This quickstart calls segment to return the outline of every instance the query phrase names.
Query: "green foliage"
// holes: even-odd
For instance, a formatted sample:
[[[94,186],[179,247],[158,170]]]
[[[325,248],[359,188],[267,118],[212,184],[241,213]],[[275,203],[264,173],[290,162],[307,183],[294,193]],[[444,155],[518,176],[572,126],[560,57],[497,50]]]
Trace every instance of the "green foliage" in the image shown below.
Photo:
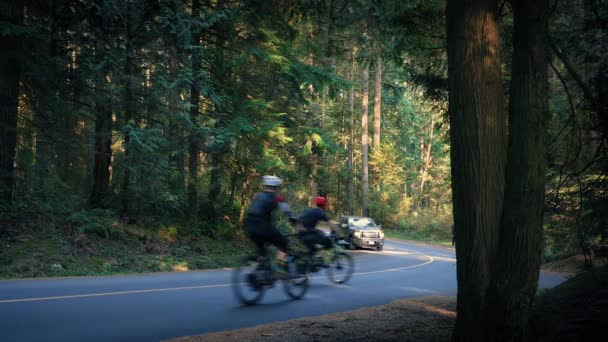
[[[68,224],[72,225],[78,233],[90,235],[97,235],[106,239],[120,239],[125,237],[124,232],[120,229],[116,228],[117,223],[116,219],[116,215],[113,211],[97,208],[91,210],[75,212],[68,217]]]
[[[398,237],[415,240],[428,241],[446,243],[446,244],[451,241],[451,228],[452,222],[451,215],[443,214],[434,214],[429,213],[424,215],[419,215],[415,214],[408,218],[400,218],[395,226],[388,226],[387,235],[390,237]]]

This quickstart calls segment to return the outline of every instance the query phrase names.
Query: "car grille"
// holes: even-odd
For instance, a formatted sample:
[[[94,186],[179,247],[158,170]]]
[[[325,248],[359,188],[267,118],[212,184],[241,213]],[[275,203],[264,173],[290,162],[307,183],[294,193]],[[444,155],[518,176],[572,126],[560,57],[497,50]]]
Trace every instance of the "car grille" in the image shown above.
[[[379,232],[365,232],[365,230],[362,234],[362,237],[369,238],[378,238],[379,236]]]

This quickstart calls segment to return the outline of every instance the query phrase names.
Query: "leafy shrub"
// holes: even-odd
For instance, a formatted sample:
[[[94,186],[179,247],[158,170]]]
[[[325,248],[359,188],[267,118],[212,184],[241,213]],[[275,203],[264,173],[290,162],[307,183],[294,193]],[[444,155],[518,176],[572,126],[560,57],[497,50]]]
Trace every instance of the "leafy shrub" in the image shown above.
[[[216,231],[216,238],[228,241],[233,240],[236,235],[237,227],[236,225],[226,221],[223,221],[218,223],[215,227]]]
[[[93,234],[108,239],[120,239],[125,237],[124,230],[117,228],[116,214],[110,210],[96,208],[86,211],[78,211],[71,214],[68,218],[69,223],[80,233],[87,234]]]

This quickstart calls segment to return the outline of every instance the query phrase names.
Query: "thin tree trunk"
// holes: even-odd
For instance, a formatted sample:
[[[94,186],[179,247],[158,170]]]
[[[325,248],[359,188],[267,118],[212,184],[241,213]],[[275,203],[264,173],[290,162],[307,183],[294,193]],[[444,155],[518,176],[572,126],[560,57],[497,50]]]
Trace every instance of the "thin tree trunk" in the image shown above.
[[[368,162],[368,147],[369,143],[368,132],[368,118],[369,96],[369,66],[366,65],[363,69],[362,74],[363,81],[362,104],[361,127],[362,127],[361,144],[362,172],[361,180],[362,184],[361,204],[362,206],[361,211],[363,215],[368,215],[368,201],[369,185]]]
[[[192,83],[190,89],[190,118],[193,124],[189,140],[189,167],[188,190],[188,204],[190,215],[196,215],[197,211],[198,197],[197,187],[199,160],[199,141],[200,139],[198,130],[199,106],[200,89],[197,78],[201,67],[201,57],[199,49],[200,47],[200,33],[198,28],[193,27],[192,42],[194,49],[191,56],[191,62],[193,77]],[[200,8],[200,0],[192,0],[192,19],[199,18]]]
[[[111,100],[107,94],[110,90],[109,85],[106,79],[107,71],[104,67],[102,70],[98,70],[95,79],[95,139],[94,154],[93,177],[93,187],[90,198],[90,204],[94,207],[100,207],[104,205],[104,200],[109,193],[110,171],[112,156],[112,111]],[[95,61],[98,66],[103,62],[107,49],[104,37],[105,33],[103,30],[104,25],[103,14],[97,12],[93,21],[96,26],[96,32]]]
[[[496,259],[494,275],[488,295],[488,303],[486,319],[487,336],[499,336],[506,341],[523,340],[537,287],[543,246],[543,220],[545,173],[544,135],[548,110],[548,64],[546,44],[547,20],[547,0],[534,1],[512,0],[514,20],[512,76],[509,112],[509,142],[504,204],[500,235],[500,246]]]
[[[218,219],[218,199],[222,197],[222,184],[225,178],[224,171],[221,165],[222,160],[226,152],[224,146],[212,146],[211,151],[210,166],[211,172],[207,197],[208,201],[208,219],[213,222]],[[216,28],[214,64],[213,73],[216,80],[223,80],[217,83],[224,86],[229,89],[230,77],[230,72],[225,66],[225,49],[224,45],[231,31],[225,21],[221,21]],[[221,117],[225,111],[224,104],[215,104],[214,114],[216,118],[216,128],[219,132],[225,128],[221,126]],[[218,0],[216,6],[216,10],[225,10],[225,5],[223,0]],[[212,231],[207,233],[213,234]]]
[[[168,131],[169,135],[167,138],[170,143],[172,153],[169,156],[170,165],[175,167],[177,173],[169,176],[169,185],[172,192],[179,193],[181,194],[185,188],[185,180],[184,173],[185,167],[184,162],[185,158],[184,147],[185,143],[183,135],[183,130],[176,114],[172,113],[169,117],[169,127]],[[170,104],[170,108],[177,108],[179,105],[178,101],[179,97],[179,87],[169,90],[168,103]],[[169,67],[169,73],[172,80],[176,79],[178,76],[178,72],[177,57],[173,58],[170,58]],[[177,50],[172,52],[177,54]]]
[[[123,220],[128,221],[130,214],[130,198],[132,153],[130,144],[132,131],[135,127],[132,121],[135,116],[135,110],[133,88],[134,66],[134,60],[133,56],[134,52],[133,46],[132,25],[131,0],[127,0],[126,19],[126,35],[125,64],[124,69],[126,80],[125,88],[124,107],[125,116],[124,121],[125,125],[132,126],[125,130],[123,138],[124,140],[125,161],[122,186],[120,195],[122,207],[121,212],[121,216]]]
[[[421,203],[424,191],[424,187],[430,171],[429,172],[432,162],[431,150],[434,136],[435,116],[434,113],[431,117],[431,122],[430,126],[429,139],[428,143],[425,145],[423,141],[421,150],[422,154],[422,165],[420,174],[420,185],[419,190],[418,197],[416,201],[415,208],[418,209]]]
[[[507,137],[501,69],[500,34],[497,16],[497,0],[452,1],[447,2],[448,72],[452,178],[454,217],[456,233],[457,279],[458,286],[456,323],[453,334],[454,341],[474,341],[483,340],[479,323],[485,303],[485,297],[492,272],[493,258],[498,245],[498,234],[502,210]]]
[[[20,43],[20,38],[4,35],[0,35],[0,211],[4,210],[11,203],[14,183],[14,167],[16,151],[18,106],[20,71],[20,67],[18,54]],[[4,3],[2,12],[0,10],[0,21],[18,25],[23,24],[24,16],[24,1],[10,1]]]
[[[308,204],[310,205],[314,205],[314,201],[312,201],[317,195],[318,197],[318,192],[317,183],[311,175],[311,178],[309,182],[311,198],[311,203]]]
[[[348,212],[350,216],[354,213],[354,174],[353,176],[354,163],[353,159],[354,153],[354,88],[350,87],[348,95],[349,111],[350,116],[349,123],[349,135],[348,158]],[[349,61],[349,80],[354,83],[354,47],[352,47],[350,52]]]
[[[382,94],[381,96],[382,88],[382,57],[378,55],[377,60],[375,75],[375,87],[374,110],[374,121],[373,144],[373,148],[376,149],[380,147],[381,141],[381,108]]]

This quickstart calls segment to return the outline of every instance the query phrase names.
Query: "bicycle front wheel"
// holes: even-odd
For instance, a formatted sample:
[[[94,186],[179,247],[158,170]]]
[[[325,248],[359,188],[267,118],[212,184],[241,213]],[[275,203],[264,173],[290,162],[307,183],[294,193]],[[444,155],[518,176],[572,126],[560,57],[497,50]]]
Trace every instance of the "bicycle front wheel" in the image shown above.
[[[290,298],[295,299],[300,299],[304,296],[308,289],[309,285],[309,279],[305,260],[296,256],[292,257],[291,261],[287,263],[288,275],[286,279],[283,279],[283,286],[285,291]]]
[[[263,296],[265,291],[265,287],[258,277],[261,273],[257,270],[259,264],[252,258],[248,258],[245,262],[243,266],[240,266],[234,269],[232,273],[232,286],[234,294],[241,303],[245,305],[255,305]]]
[[[327,274],[330,280],[331,281],[336,284],[343,284],[347,282],[352,276],[354,272],[354,262],[353,258],[350,254],[342,252],[338,252],[333,255],[327,269]]]

